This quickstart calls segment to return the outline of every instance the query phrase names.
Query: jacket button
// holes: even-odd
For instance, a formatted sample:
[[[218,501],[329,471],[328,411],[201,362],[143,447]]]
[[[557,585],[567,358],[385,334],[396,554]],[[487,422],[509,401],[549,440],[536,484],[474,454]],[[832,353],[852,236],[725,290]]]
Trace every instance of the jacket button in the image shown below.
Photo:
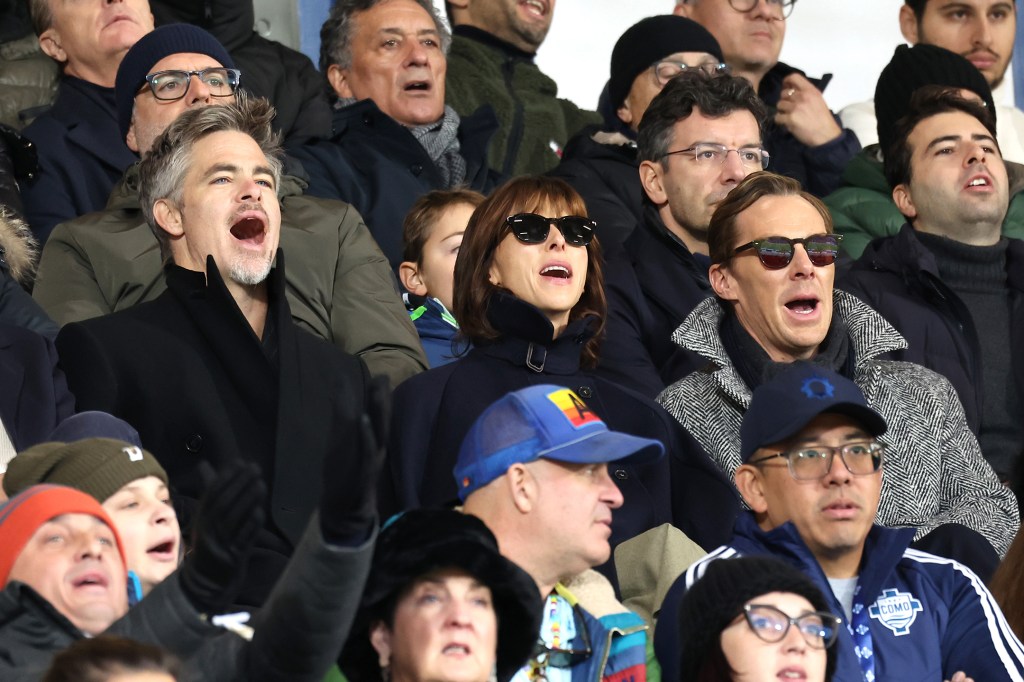
[[[616,468],[614,472],[614,477],[619,480],[628,480],[629,476],[628,472],[624,469],[620,468]]]
[[[363,123],[368,126],[370,126],[373,124],[373,120],[371,116],[368,114],[364,114],[362,118]]]
[[[419,176],[423,171],[423,165],[419,163],[415,163],[410,166],[410,170],[414,175]]]
[[[203,448],[203,439],[201,435],[197,434],[193,434],[187,438],[185,445],[187,450],[192,453],[197,453]]]
[[[576,390],[580,397],[587,399],[593,397],[593,389],[589,386],[581,386]]]

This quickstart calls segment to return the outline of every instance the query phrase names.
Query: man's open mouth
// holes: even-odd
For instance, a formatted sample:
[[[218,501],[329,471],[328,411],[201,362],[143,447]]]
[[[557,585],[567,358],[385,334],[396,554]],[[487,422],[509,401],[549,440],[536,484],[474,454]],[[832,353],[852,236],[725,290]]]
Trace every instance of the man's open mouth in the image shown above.
[[[810,298],[804,299],[796,299],[784,304],[788,309],[794,313],[806,315],[813,313],[816,309],[819,303],[818,299]]]

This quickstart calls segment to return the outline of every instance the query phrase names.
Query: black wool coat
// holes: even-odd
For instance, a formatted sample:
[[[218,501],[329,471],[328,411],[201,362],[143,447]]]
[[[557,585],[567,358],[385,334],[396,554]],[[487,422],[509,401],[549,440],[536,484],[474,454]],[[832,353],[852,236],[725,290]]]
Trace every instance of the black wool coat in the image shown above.
[[[368,374],[362,361],[294,326],[283,291],[284,265],[280,250],[270,277],[270,312],[262,344],[229,294],[211,256],[207,262],[209,285],[204,274],[169,265],[167,272],[168,290],[155,300],[110,315],[66,325],[57,338],[57,349],[80,410],[103,410],[123,418],[138,430],[143,445],[157,457],[168,473],[172,495],[186,537],[206,484],[200,466],[205,461],[216,471],[235,459],[259,462],[269,490],[268,519],[250,563],[240,605],[260,606],[278,577],[319,500],[324,457],[346,455],[351,444],[358,442],[358,417],[363,411]]]

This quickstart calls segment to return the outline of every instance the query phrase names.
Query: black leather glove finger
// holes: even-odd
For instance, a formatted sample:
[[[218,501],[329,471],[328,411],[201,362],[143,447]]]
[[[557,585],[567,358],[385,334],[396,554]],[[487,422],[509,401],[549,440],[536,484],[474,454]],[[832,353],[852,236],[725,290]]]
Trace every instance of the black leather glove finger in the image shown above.
[[[265,521],[264,508],[267,492],[259,467],[255,463],[238,461],[226,467],[206,489],[195,520],[192,551],[186,558],[180,572],[180,581],[184,594],[200,613],[214,614],[221,612],[235,601],[244,580],[246,564],[257,536]]]
[[[386,378],[378,377],[372,380],[367,397],[366,412],[360,415],[357,424],[358,437],[356,443],[342,447],[327,457],[324,466],[324,484],[320,507],[321,530],[327,542],[336,545],[358,545],[367,538],[376,519],[377,483],[383,465],[390,408],[390,393]],[[338,439],[340,446],[345,439]]]

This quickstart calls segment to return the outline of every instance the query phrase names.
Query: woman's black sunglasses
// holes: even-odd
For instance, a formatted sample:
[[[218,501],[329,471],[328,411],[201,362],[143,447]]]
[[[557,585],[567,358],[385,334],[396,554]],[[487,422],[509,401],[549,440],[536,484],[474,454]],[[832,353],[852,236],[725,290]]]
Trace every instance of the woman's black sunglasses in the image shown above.
[[[580,216],[566,216],[558,218],[550,218],[532,213],[520,213],[507,218],[506,223],[511,231],[520,242],[527,244],[540,244],[546,241],[552,224],[558,228],[568,244],[578,247],[585,247],[592,241],[596,224],[593,220]]]

